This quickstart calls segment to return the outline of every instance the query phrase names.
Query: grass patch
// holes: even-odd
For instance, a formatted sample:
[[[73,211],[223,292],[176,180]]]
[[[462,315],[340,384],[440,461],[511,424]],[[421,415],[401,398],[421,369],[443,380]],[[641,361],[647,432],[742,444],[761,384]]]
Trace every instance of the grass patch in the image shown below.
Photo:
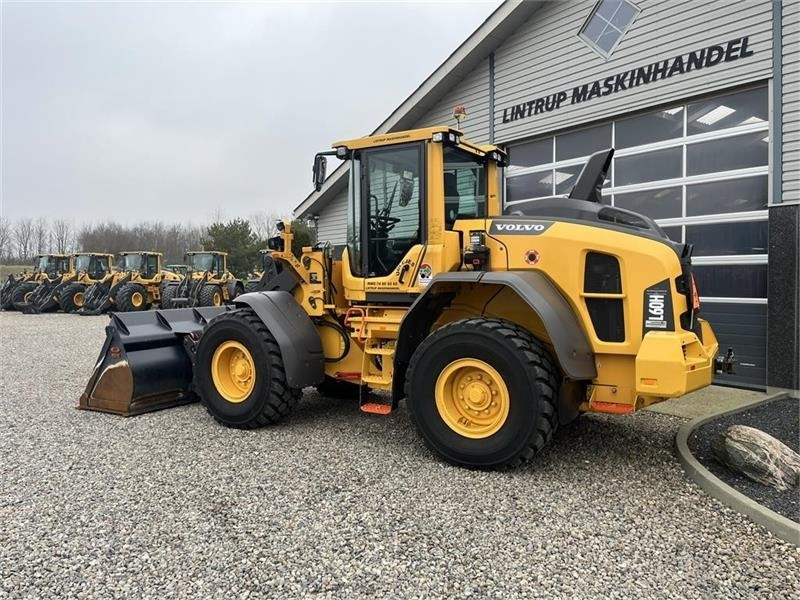
[[[25,265],[0,265],[0,279],[5,280],[9,274],[18,274],[26,270],[30,272],[32,270],[32,266],[29,264]]]

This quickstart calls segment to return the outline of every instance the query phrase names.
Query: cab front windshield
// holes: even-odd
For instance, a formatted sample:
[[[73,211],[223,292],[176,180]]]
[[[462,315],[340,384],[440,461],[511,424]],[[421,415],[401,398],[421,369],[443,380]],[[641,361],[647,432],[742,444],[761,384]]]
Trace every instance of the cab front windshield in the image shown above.
[[[129,254],[127,255],[121,255],[118,259],[117,266],[120,270],[127,271],[138,271],[142,270],[143,264],[143,257],[138,254]]]
[[[189,255],[189,263],[192,270],[197,271],[210,271],[215,269],[215,257],[213,254],[199,253],[197,254]]]
[[[67,257],[40,256],[36,268],[37,271],[52,275],[59,272],[64,273],[69,270],[69,261]]]
[[[107,274],[107,261],[102,257],[87,255],[77,255],[75,261],[75,271],[87,273],[94,278]]]

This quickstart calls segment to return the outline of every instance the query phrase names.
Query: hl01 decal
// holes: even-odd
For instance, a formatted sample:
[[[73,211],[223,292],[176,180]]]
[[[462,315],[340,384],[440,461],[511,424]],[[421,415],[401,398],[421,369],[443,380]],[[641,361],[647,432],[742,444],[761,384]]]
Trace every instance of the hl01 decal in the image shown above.
[[[491,234],[538,235],[546,231],[552,224],[552,222],[530,221],[499,221],[497,220],[492,222],[489,232]]]
[[[668,279],[646,289],[644,295],[644,319],[643,328],[645,333],[650,330],[655,330],[670,331],[674,330],[672,298]]]

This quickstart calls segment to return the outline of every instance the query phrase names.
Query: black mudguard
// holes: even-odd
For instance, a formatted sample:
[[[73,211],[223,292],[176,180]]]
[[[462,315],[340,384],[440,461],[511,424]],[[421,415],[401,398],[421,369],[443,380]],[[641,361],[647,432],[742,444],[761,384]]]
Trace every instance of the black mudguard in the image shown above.
[[[403,395],[405,372],[415,349],[429,333],[431,327],[443,310],[452,300],[454,293],[446,291],[451,283],[479,283],[505,286],[513,290],[541,319],[552,342],[558,363],[566,376],[573,380],[590,380],[596,378],[596,368],[593,351],[588,338],[568,302],[549,279],[542,272],[532,271],[469,272],[442,273],[433,278],[423,294],[415,301],[401,323],[396,350],[395,371],[393,386],[393,402],[397,402]]]
[[[274,337],[280,348],[289,386],[295,388],[303,388],[321,383],[324,379],[324,353],[320,336],[315,326],[308,315],[289,292],[284,291],[249,292],[236,298],[234,302],[237,307],[249,306],[262,321]]]

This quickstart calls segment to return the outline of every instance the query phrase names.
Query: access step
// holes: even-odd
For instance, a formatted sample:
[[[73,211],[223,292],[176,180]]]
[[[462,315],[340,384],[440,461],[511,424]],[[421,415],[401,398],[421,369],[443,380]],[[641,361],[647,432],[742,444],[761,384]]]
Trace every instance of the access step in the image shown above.
[[[381,415],[389,415],[392,411],[392,405],[383,403],[375,402],[368,402],[360,405],[360,410],[365,413]]]

